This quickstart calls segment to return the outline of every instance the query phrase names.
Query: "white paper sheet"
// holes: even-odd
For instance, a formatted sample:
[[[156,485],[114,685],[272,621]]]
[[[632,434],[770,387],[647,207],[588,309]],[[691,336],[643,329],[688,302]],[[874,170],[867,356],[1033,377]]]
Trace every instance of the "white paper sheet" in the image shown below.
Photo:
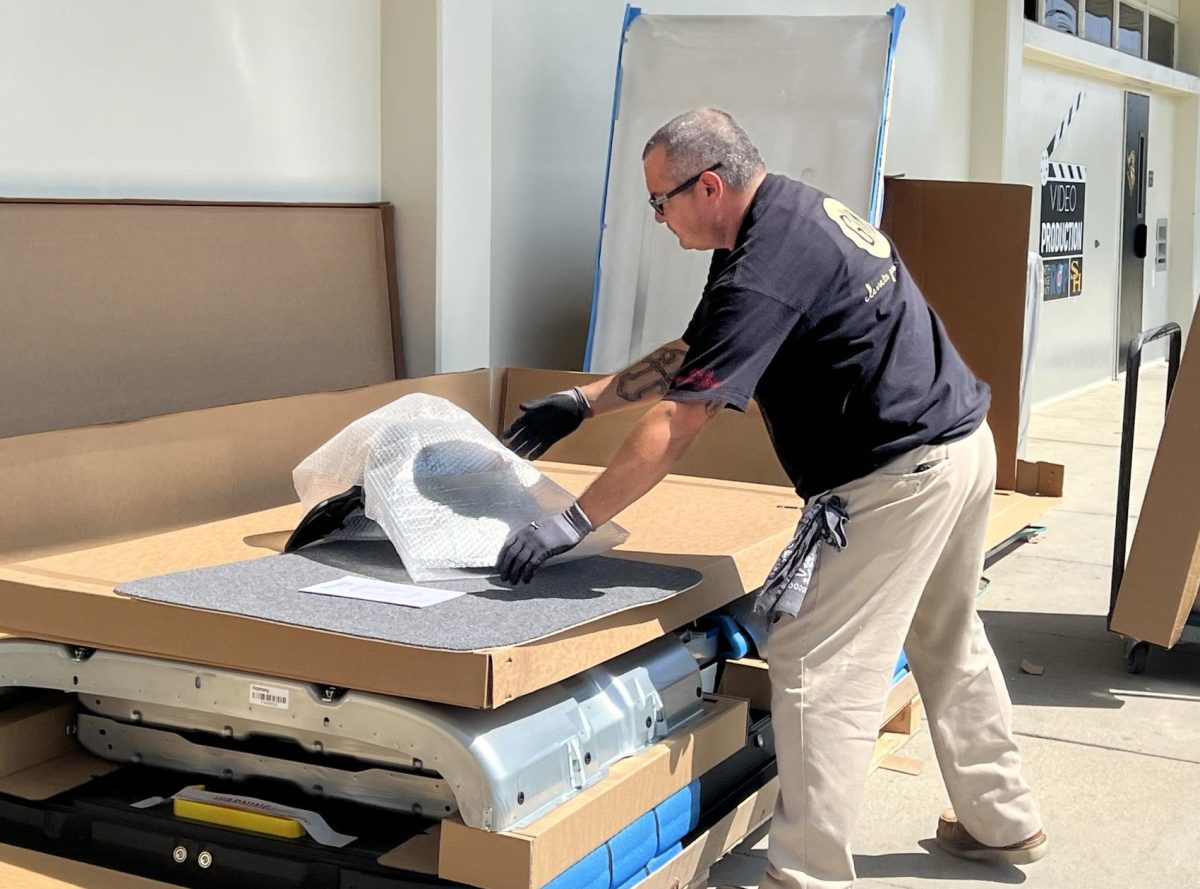
[[[300,592],[372,601],[415,608],[423,608],[442,603],[463,596],[463,592],[396,583],[348,575],[341,578],[301,589]]]

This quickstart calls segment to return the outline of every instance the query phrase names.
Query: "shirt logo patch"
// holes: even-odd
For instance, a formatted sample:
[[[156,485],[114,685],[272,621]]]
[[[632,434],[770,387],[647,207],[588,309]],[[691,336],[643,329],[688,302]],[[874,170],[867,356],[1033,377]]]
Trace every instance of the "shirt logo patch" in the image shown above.
[[[694,369],[684,374],[676,376],[674,383],[676,387],[689,389],[697,391],[704,391],[718,387],[721,382],[714,372],[708,369]]]
[[[831,220],[835,222],[844,235],[856,246],[877,258],[888,258],[891,253],[891,247],[885,236],[841,202],[831,197],[826,197],[823,202],[823,208]]]

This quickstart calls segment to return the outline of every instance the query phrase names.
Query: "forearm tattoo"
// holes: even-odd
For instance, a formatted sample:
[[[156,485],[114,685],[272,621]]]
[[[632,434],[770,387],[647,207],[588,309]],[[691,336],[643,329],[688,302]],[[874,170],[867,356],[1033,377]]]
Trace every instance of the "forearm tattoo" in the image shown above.
[[[681,366],[686,355],[686,350],[664,346],[619,374],[617,378],[617,394],[624,400],[630,402],[638,402],[652,395],[660,397],[666,394],[675,375]]]

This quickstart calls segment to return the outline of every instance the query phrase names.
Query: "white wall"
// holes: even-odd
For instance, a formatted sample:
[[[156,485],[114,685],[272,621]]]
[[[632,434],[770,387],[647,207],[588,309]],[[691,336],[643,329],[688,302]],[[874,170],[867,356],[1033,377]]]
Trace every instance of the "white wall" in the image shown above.
[[[535,0],[495,0],[493,8],[491,363],[571,368],[581,367],[590,310],[618,48],[625,0],[549,4]],[[968,174],[972,4],[968,0],[913,0],[908,3],[897,57],[887,171],[912,177],[963,178]],[[786,0],[693,0],[689,3],[649,0],[639,4],[647,14],[882,14],[892,5],[886,2],[814,0],[800,4]]]
[[[1032,398],[1036,402],[1109,378],[1113,369],[1120,241],[1121,161],[1123,152],[1124,92],[1119,86],[1087,81],[1083,108],[1050,159],[1056,162],[1082,164],[1087,167],[1083,293],[1078,297],[1043,302],[1034,366]],[[1020,134],[1016,166],[1021,180],[1034,187],[1030,249],[1037,250],[1037,230],[1040,214],[1040,157],[1084,82],[1078,75],[1038,64],[1027,64],[1022,72]]]
[[[408,377],[433,373],[436,367],[437,226],[438,222],[438,120],[439,0],[382,0],[380,14],[381,197],[395,206],[398,291],[405,367]]]
[[[379,196],[379,0],[254,0],[112,0],[84,3],[61,0],[0,0],[0,193],[11,196],[140,197],[195,199],[376,200]]]

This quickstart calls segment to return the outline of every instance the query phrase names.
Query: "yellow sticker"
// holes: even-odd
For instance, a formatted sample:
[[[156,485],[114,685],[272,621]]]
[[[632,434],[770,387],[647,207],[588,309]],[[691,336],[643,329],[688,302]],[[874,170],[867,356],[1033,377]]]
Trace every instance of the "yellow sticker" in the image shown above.
[[[833,198],[826,197],[823,202],[823,207],[828,216],[837,224],[843,233],[857,246],[877,258],[888,258],[891,253],[891,246],[885,237],[876,229],[841,202]]]

